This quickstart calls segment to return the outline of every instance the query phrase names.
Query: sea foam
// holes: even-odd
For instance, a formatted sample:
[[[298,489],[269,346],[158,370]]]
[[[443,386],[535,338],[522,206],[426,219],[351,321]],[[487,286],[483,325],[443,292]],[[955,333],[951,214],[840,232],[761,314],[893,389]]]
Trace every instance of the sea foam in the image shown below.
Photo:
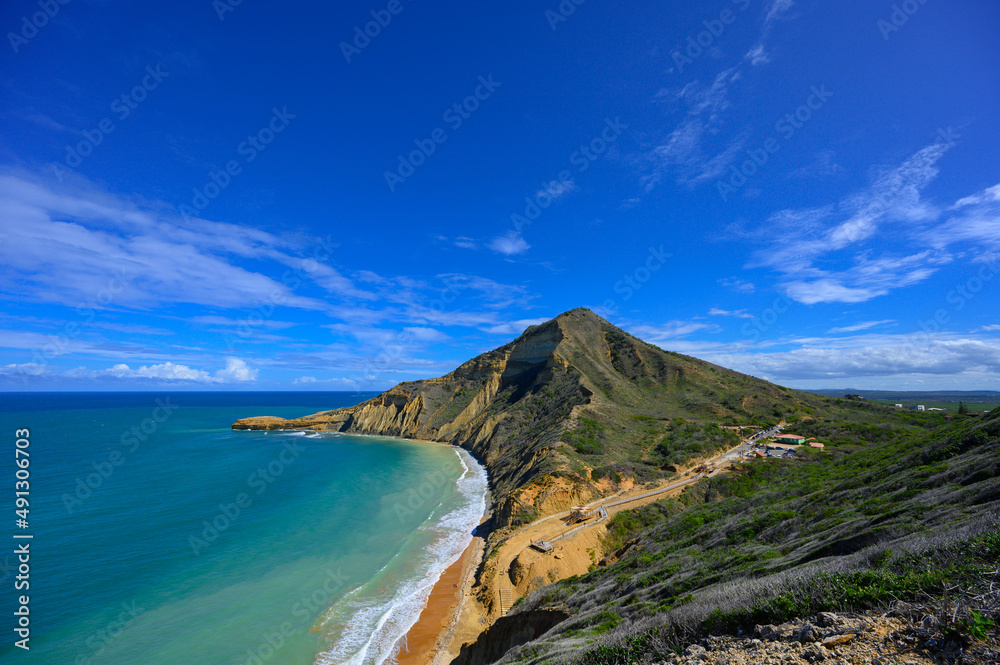
[[[458,560],[471,541],[472,533],[484,514],[487,485],[486,472],[465,450],[455,448],[464,474],[455,482],[459,497],[458,506],[445,511],[438,507],[416,535],[429,537],[430,545],[401,551],[373,580],[340,599],[323,616],[320,629],[331,639],[331,646],[317,656],[316,665],[381,665],[394,659],[397,644],[417,622],[434,586],[446,569]]]

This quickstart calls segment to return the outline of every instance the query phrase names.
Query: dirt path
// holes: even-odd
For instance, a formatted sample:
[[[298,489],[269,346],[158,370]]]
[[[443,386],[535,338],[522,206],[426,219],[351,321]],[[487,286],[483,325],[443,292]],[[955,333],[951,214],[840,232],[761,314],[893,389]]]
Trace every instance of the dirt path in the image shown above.
[[[434,665],[448,662],[457,655],[462,645],[472,641],[513,605],[516,600],[537,587],[536,581],[545,584],[586,572],[600,558],[601,538],[606,531],[607,521],[617,513],[639,507],[680,493],[684,488],[705,477],[720,474],[722,469],[700,474],[689,468],[680,477],[653,489],[639,487],[621,491],[587,504],[586,508],[595,509],[605,505],[609,519],[591,518],[584,523],[566,524],[571,511],[564,511],[541,518],[512,532],[484,565],[479,581],[492,600],[488,608],[468,590],[467,602],[461,607],[446,647],[438,652]],[[740,459],[747,446],[743,443],[698,465],[720,465]],[[551,541],[556,546],[553,552],[545,554],[530,548],[531,541]]]
[[[604,533],[606,521],[592,518],[582,524],[569,525],[565,523],[571,511],[563,511],[538,520],[511,533],[498,549],[495,566],[491,569],[487,588],[492,590],[496,611],[490,614],[490,624],[494,620],[522,595],[510,576],[510,568],[513,562],[529,548],[532,541],[560,541],[560,553],[564,558],[574,552],[573,543],[584,532],[600,527],[600,534]],[[680,479],[654,489],[638,488],[622,491],[587,504],[586,508],[595,509],[605,505],[609,518],[624,510],[629,510],[660,500],[709,475],[717,475],[722,470],[715,470],[710,473],[697,473],[689,469]],[[741,444],[704,462],[713,465],[738,460],[746,449],[745,444]],[[588,562],[583,572],[589,567],[589,560],[593,558],[587,554]],[[587,538],[588,542],[595,539]]]

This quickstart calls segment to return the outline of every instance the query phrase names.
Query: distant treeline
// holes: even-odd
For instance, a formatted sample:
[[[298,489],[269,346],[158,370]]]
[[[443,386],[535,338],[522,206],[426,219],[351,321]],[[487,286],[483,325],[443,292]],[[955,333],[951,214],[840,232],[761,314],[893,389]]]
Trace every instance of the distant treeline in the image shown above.
[[[888,400],[900,402],[915,401],[966,402],[1000,404],[1000,392],[996,391],[890,391],[846,389],[823,389],[821,390],[808,390],[803,392],[835,397],[842,397],[846,395],[857,395],[870,400]]]

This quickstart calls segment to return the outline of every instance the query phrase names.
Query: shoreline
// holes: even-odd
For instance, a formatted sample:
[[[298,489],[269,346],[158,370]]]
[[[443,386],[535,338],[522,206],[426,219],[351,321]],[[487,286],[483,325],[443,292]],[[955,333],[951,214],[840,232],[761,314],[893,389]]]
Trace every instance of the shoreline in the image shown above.
[[[435,584],[416,622],[401,640],[401,648],[396,657],[397,665],[428,665],[437,660],[437,656],[447,650],[471,586],[473,574],[481,559],[485,544],[482,538],[475,536],[457,561],[447,568]]]
[[[443,665],[458,656],[458,651],[471,635],[474,639],[483,629],[479,624],[483,621],[482,612],[473,607],[476,603],[471,591],[475,581],[475,574],[483,559],[487,543],[483,536],[473,535],[469,543],[456,561],[445,569],[433,587],[415,623],[397,642],[397,651],[391,661],[398,665]],[[492,491],[486,466],[469,450],[450,442],[387,435],[334,432],[306,427],[295,427],[260,431],[282,433],[320,434],[332,438],[341,436],[390,441],[448,446],[455,449],[461,459],[464,452],[473,462],[481,467],[486,475],[484,510],[477,527],[486,522],[492,511]]]

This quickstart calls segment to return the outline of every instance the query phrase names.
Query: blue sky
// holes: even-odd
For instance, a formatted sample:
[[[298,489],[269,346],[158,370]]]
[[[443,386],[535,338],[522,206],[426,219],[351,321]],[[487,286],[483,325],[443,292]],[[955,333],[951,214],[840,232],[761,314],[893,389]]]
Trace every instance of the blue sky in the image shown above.
[[[378,390],[402,380],[436,376],[567,309],[586,306],[647,341],[791,386],[914,389],[1000,389],[1000,78],[1000,7],[996,2],[755,0],[600,2],[425,3],[417,0],[323,3],[16,0],[0,8],[5,43],[0,48],[0,390],[264,389]]]

